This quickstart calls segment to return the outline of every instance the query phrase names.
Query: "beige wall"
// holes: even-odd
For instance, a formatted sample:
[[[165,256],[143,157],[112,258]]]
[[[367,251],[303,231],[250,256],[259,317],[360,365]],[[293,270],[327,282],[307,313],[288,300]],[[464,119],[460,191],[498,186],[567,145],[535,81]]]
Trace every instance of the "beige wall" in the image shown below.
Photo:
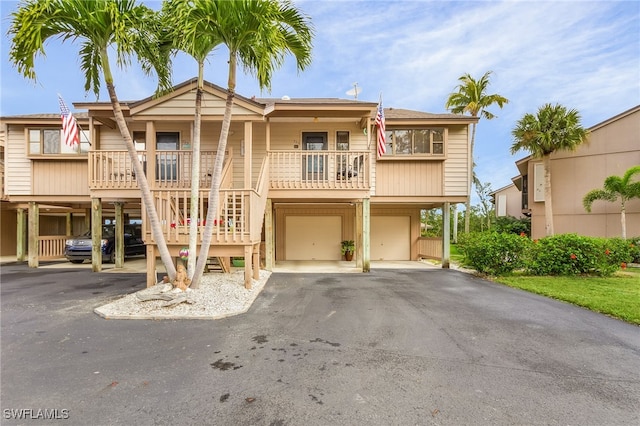
[[[525,217],[522,213],[522,197],[521,193],[514,184],[512,184],[500,190],[499,190],[494,193],[494,204],[496,217],[501,217],[508,216],[518,218]],[[501,213],[504,208],[504,214]],[[502,206],[503,202],[505,206]]]
[[[554,228],[556,234],[569,233],[577,233],[590,236],[621,237],[620,204],[601,201],[594,202],[591,214],[585,211],[582,202],[584,195],[591,190],[602,188],[606,178],[613,175],[622,176],[631,166],[640,165],[640,107],[636,111],[592,129],[588,143],[581,146],[574,152],[564,152],[553,154],[551,163]],[[532,215],[532,238],[540,238],[545,235],[544,202],[534,202],[534,164],[540,161],[531,160],[528,168],[530,187],[529,198]],[[636,199],[626,204],[626,216],[627,237],[640,236],[640,200]]]

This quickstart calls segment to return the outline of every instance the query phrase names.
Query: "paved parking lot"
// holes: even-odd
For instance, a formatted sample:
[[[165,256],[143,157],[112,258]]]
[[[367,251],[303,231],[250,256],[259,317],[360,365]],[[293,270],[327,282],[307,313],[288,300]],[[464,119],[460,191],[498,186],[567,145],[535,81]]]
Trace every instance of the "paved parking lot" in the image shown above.
[[[208,424],[269,425],[406,425],[410,424],[487,425],[539,424],[624,425],[640,424],[640,328],[583,309],[496,284],[453,270],[406,270],[375,269],[369,274],[316,274],[274,273],[248,314],[215,321],[172,321],[102,320],[92,309],[118,296],[144,287],[144,273],[91,273],[84,269],[31,269],[23,265],[1,265],[1,358],[2,424],[49,424],[41,417],[58,415],[57,424],[84,425],[197,425]]]

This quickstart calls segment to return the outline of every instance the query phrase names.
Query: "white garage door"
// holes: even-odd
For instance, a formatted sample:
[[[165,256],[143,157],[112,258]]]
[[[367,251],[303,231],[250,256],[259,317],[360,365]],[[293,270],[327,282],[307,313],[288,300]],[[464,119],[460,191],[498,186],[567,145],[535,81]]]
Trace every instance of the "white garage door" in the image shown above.
[[[371,246],[370,259],[374,261],[377,260],[410,260],[410,216],[371,216]]]
[[[341,260],[341,247],[342,225],[340,216],[287,216],[285,220],[285,252],[286,260]]]

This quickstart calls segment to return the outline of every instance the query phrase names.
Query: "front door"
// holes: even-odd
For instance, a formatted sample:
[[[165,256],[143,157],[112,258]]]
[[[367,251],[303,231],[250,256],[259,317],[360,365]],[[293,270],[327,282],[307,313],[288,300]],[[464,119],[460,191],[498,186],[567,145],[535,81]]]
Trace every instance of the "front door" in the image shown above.
[[[156,139],[157,158],[156,165],[156,178],[162,182],[175,182],[178,178],[178,154],[170,151],[177,151],[179,148],[179,132],[156,132]]]
[[[327,163],[327,153],[321,151],[327,151],[328,147],[328,138],[326,132],[303,132],[302,137],[302,149],[309,152],[303,153],[302,169],[303,180],[318,181],[327,179],[327,172],[326,167]]]

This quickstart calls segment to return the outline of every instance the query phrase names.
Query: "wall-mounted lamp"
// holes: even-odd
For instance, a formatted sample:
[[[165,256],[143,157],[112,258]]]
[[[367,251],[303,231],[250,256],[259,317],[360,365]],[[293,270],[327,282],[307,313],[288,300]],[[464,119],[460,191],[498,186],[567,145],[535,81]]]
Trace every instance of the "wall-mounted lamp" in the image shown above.
[[[313,120],[314,123],[317,123],[319,121],[318,117],[314,117]]]

